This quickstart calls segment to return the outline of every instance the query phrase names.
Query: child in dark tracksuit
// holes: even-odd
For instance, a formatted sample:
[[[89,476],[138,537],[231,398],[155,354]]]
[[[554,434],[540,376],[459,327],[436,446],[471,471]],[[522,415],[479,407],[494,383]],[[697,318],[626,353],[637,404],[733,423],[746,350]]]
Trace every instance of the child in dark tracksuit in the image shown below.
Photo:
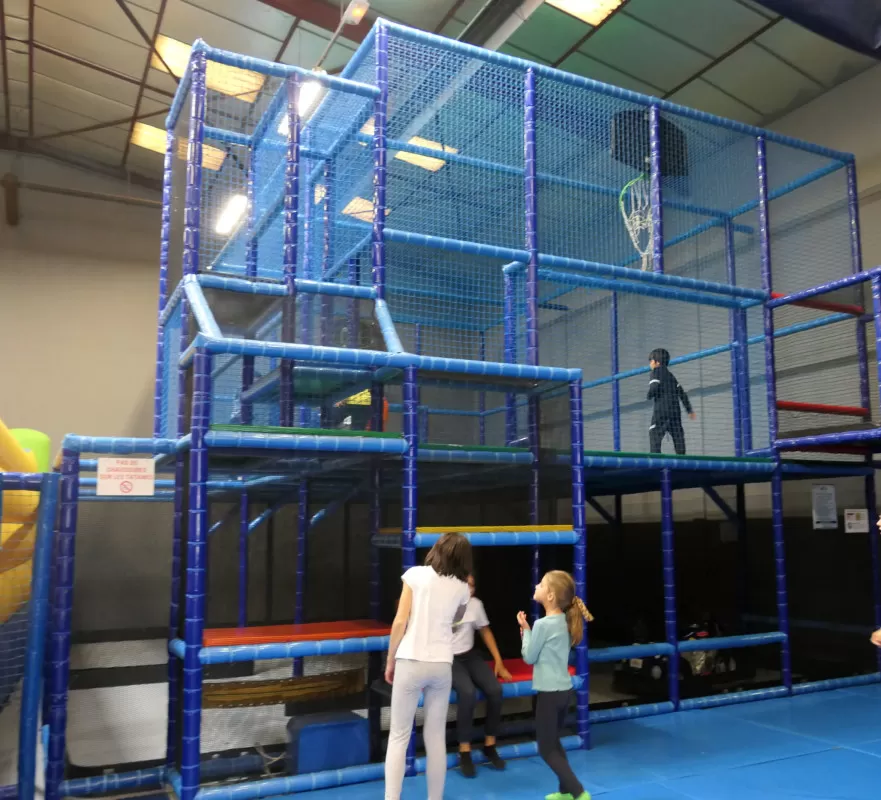
[[[676,454],[682,455],[686,453],[685,438],[681,417],[680,402],[692,419],[697,418],[686,393],[668,367],[670,360],[670,353],[665,349],[659,348],[652,351],[649,357],[649,365],[651,369],[648,394],[648,399],[653,401],[653,413],[649,431],[650,453],[660,453],[663,439],[668,433],[671,437]]]

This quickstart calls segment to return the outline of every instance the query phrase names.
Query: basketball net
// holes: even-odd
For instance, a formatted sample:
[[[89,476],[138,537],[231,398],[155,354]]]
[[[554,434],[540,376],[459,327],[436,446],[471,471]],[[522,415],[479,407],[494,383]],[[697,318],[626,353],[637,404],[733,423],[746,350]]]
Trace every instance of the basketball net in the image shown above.
[[[651,206],[650,182],[644,173],[625,184],[619,197],[619,207],[624,223],[634,247],[641,257],[641,269],[645,271],[651,269],[652,230],[653,232]]]

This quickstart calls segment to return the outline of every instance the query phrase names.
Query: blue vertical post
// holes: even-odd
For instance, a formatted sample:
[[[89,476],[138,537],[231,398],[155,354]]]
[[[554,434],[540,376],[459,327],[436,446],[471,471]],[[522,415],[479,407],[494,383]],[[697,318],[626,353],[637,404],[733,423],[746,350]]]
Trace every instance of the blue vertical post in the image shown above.
[[[524,147],[525,243],[528,254],[526,300],[527,364],[539,365],[538,314],[538,229],[536,139],[536,82],[534,69],[528,68],[524,80]],[[539,435],[540,423],[540,410],[538,395],[529,395],[527,402],[528,441],[533,458],[531,473],[529,499],[529,517],[532,524],[539,524],[540,482],[539,465],[540,443]],[[540,548],[536,544],[532,550],[532,578],[536,585],[540,579]],[[539,604],[533,602],[533,616],[536,620],[539,615]]]
[[[504,347],[504,362],[512,364],[517,362],[516,331],[515,277],[512,271],[505,271],[503,275],[504,287],[504,321],[503,325]],[[510,445],[518,438],[517,429],[517,418],[516,395],[508,392],[505,397],[505,444]]]
[[[169,130],[166,134],[166,151],[164,155],[159,271],[158,314],[160,318],[166,306],[168,292],[168,276],[171,229],[171,214],[173,171],[175,136],[173,131]],[[164,384],[164,354],[165,334],[164,325],[157,323],[157,339],[154,402],[154,415],[153,436],[157,438],[166,435],[162,421],[164,400],[166,388]]]
[[[478,435],[479,445],[486,445],[486,421],[485,417],[486,407],[486,391],[480,391],[478,398],[478,408],[480,415],[478,425]],[[479,340],[478,359],[484,363],[486,360],[486,335],[484,331],[479,331]]]
[[[301,212],[297,222],[302,235],[302,245],[300,249],[302,264],[298,266],[297,274],[308,280],[314,280],[318,277],[314,272],[314,246],[313,239],[315,220],[314,183],[309,176],[306,180],[304,195],[305,208]],[[296,311],[296,341],[305,344],[314,344],[313,332],[316,328],[313,313],[313,294],[298,293],[295,301]],[[309,417],[310,410],[304,399],[298,406],[295,401],[293,414],[299,427],[312,427]],[[302,139],[302,129],[300,133]]]
[[[610,345],[611,375],[617,375],[620,370],[619,347],[619,335],[618,292],[613,292],[611,296],[610,309]],[[611,385],[612,391],[612,414],[613,436],[613,448],[616,452],[621,450],[620,384],[618,380],[613,380]]]
[[[249,535],[249,527],[250,505],[247,491],[242,491],[240,495],[238,566],[238,607],[237,626],[242,628],[247,626],[248,618]]]
[[[44,663],[50,600],[51,574],[54,536],[58,506],[59,474],[50,473],[43,476],[41,483],[40,500],[32,565],[31,599],[28,608],[26,654],[26,663],[22,680],[18,762],[18,800],[32,800],[35,795],[36,759],[40,709],[41,678]]]
[[[758,209],[762,287],[770,295],[773,285],[771,263],[770,228],[766,143],[763,135],[756,138],[756,162],[758,185]],[[770,443],[773,449],[778,433],[778,413],[776,401],[776,372],[775,365],[773,309],[763,304],[763,323],[765,339],[765,372]]]
[[[77,519],[78,511],[79,453],[65,448],[62,452],[60,514],[55,553],[55,572],[53,586],[52,617],[50,627],[47,687],[48,703],[48,743],[46,757],[45,797],[49,800],[59,800],[66,761],[66,733],[71,637]]]
[[[247,279],[256,279],[258,272],[258,240],[256,232],[257,217],[258,219],[256,184],[257,155],[258,141],[254,141],[251,145],[247,177],[247,231],[245,261],[245,274]],[[241,388],[243,393],[249,389],[253,383],[255,375],[255,356],[244,355],[242,359],[242,365]],[[242,400],[241,405],[241,422],[245,425],[253,424],[253,403]]]
[[[323,201],[323,235],[322,268],[321,280],[325,280],[328,272],[333,266],[333,239],[332,232],[333,208],[332,204],[335,191],[333,162],[326,160],[324,169],[325,195]],[[332,310],[330,297],[322,294],[320,312],[320,343],[323,347],[329,344],[329,329]]]
[[[300,87],[298,75],[292,75],[287,80],[287,102],[288,136],[284,183],[283,220],[283,271],[287,294],[284,300],[282,315],[282,342],[296,342],[296,280],[298,260],[298,230],[300,179],[300,119],[298,107]],[[294,423],[294,362],[289,359],[282,359],[280,366],[280,424],[284,427],[291,427]],[[307,201],[307,209],[312,204]]]
[[[298,507],[297,526],[294,624],[299,626],[305,622],[305,600],[307,565],[308,536],[310,520],[309,507],[309,485],[307,481],[301,479],[298,489]],[[293,663],[293,677],[301,677],[303,673],[304,658],[294,658]]]
[[[783,685],[790,691],[792,687],[791,653],[789,639],[790,629],[785,552],[782,473],[778,463],[771,477],[772,521],[775,567],[776,602],[778,613],[778,630],[788,637],[781,643],[781,672]]]
[[[661,114],[658,105],[652,104],[649,110],[650,175],[651,216],[652,220],[652,268],[654,272],[663,273],[664,269],[663,205],[662,186],[662,157]]]
[[[661,471],[661,530],[663,574],[665,641],[676,649],[668,664],[668,680],[670,700],[677,709],[679,704],[679,676],[678,631],[676,599],[675,562],[675,532],[674,527],[671,472],[668,468]]]
[[[422,408],[420,401],[419,420],[419,427],[418,431],[420,441],[424,442],[428,442],[429,432],[430,417],[428,409]],[[415,328],[415,353],[420,356],[423,352],[422,345],[422,337],[423,331],[421,323],[416,323]]]
[[[729,312],[729,338],[733,346],[730,351],[734,446],[734,454],[741,457],[744,453],[742,430],[743,413],[741,407],[742,390],[741,385],[741,349],[747,345],[746,338],[741,332],[741,309],[731,308]],[[736,271],[733,224],[730,218],[726,218],[724,224],[725,241],[726,273],[727,281],[731,286],[736,286]]]
[[[379,93],[374,102],[374,121],[373,154],[374,163],[373,186],[372,265],[372,277],[377,299],[386,299],[386,258],[384,232],[387,201],[387,116],[389,92],[388,73],[388,29],[380,20],[376,29],[376,62],[375,69],[376,83]]]
[[[857,182],[855,162],[851,160],[846,166],[852,272],[857,273],[862,272],[862,257]],[[871,408],[870,401],[867,346],[865,324],[864,320],[857,320],[857,344],[859,375],[859,385],[861,408]],[[864,304],[864,290],[861,283],[857,288],[860,295],[859,306]]]
[[[209,525],[209,510],[207,484],[208,470],[208,452],[206,437],[210,422],[211,388],[211,356],[200,348],[193,359],[192,400],[188,506],[186,523],[185,596],[183,635],[184,643],[182,704],[181,702],[180,800],[194,800],[199,787],[200,777],[200,747],[202,696],[202,666],[198,657],[203,645],[205,619],[207,540]]]
[[[418,521],[418,395],[417,372],[415,366],[407,366],[404,371],[403,394],[403,433],[406,444],[406,449],[403,455],[402,520],[402,570],[405,571],[416,565],[416,555],[415,538]],[[406,774],[411,776],[415,774],[415,729],[408,746],[406,766]]]
[[[587,602],[587,557],[586,553],[587,541],[585,497],[582,389],[580,380],[574,380],[569,385],[570,409],[571,468],[572,490],[572,510],[573,528],[577,538],[574,550],[574,574],[576,594]],[[576,691],[577,734],[582,738],[582,746],[586,749],[590,748],[589,693],[588,629],[585,624],[583,641],[576,647],[576,674],[582,679],[582,687]]]

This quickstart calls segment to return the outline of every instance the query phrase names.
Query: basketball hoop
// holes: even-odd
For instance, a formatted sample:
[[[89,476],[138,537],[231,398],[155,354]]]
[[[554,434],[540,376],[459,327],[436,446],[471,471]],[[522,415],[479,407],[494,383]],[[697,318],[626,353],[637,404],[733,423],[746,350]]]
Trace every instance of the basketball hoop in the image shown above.
[[[652,225],[650,182],[646,174],[643,173],[636,178],[628,182],[623,188],[619,197],[619,207],[624,223],[634,247],[641,257],[641,269],[645,271],[651,269]]]

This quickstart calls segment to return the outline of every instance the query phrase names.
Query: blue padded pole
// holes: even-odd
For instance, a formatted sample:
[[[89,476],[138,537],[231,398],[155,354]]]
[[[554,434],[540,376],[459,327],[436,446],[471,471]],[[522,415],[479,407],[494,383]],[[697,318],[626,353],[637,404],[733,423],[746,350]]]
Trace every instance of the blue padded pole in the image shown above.
[[[572,509],[573,529],[577,537],[574,549],[574,574],[576,594],[586,602],[587,594],[587,557],[586,553],[587,539],[585,498],[583,420],[582,391],[580,381],[576,380],[569,383],[572,499]],[[575,648],[576,666],[576,674],[581,680],[581,686],[576,690],[577,732],[582,740],[582,746],[587,750],[590,746],[589,694],[588,629],[585,624],[583,641]]]
[[[22,683],[20,721],[18,744],[18,799],[27,800],[34,798],[37,763],[36,757],[42,683],[50,599],[52,559],[58,502],[59,474],[49,473],[42,476],[40,502],[32,564],[33,575],[27,621],[26,660]]]
[[[404,369],[403,396],[403,434],[408,446],[403,456],[402,517],[402,572],[416,565],[415,535],[418,522],[418,398],[417,369],[411,365]],[[411,776],[415,774],[415,726],[408,745],[406,764],[406,774]]]
[[[240,496],[239,542],[238,555],[238,612],[237,623],[239,627],[246,627],[248,619],[248,586],[249,564],[249,527],[250,505],[247,491],[243,491]]]
[[[208,450],[205,437],[210,424],[211,386],[211,356],[200,349],[194,358],[192,401],[188,507],[186,524],[185,597],[183,636],[184,640],[180,767],[181,785],[180,800],[194,800],[200,784],[200,743],[202,700],[202,667],[199,656],[202,647],[205,620],[207,554],[207,542],[209,526],[209,506],[207,486],[208,466]]]
[[[199,273],[200,224],[202,181],[202,150],[204,138],[204,124],[206,109],[206,61],[204,52],[195,50],[190,58],[191,78],[191,108],[188,139],[188,155],[184,217],[183,276]]]
[[[294,624],[303,624],[305,620],[305,603],[307,564],[308,536],[310,524],[309,504],[310,498],[308,481],[301,479],[298,490],[298,503],[296,553],[295,595],[294,618]],[[296,658],[293,662],[293,677],[302,677],[304,663],[302,658]]]
[[[857,180],[855,162],[849,162],[846,167],[852,271],[855,274],[862,272],[862,259]],[[864,320],[858,319],[856,331],[859,375],[860,400],[862,408],[870,408],[870,398],[868,368],[868,359],[865,324]],[[862,299],[859,305],[864,305]]]
[[[763,289],[770,296],[773,284],[772,279],[767,163],[765,138],[759,135],[756,139],[756,166],[758,185],[758,210],[762,281]],[[766,301],[763,307],[763,321],[765,340],[765,369],[769,436],[772,443],[777,439],[778,427],[778,414],[776,402],[776,377],[774,343],[774,327],[773,310]]]
[[[256,232],[257,216],[257,202],[255,182],[256,167],[258,158],[257,151],[259,139],[255,139],[251,146],[247,178],[248,218],[247,220],[245,276],[249,279],[257,278],[258,266],[258,236]],[[255,360],[253,356],[242,356],[242,390],[243,396],[253,383],[254,377],[254,366]],[[241,420],[243,425],[250,425],[253,421],[253,407],[252,403],[243,399],[241,403]]]
[[[429,410],[422,407],[420,401],[419,427],[419,440],[423,442],[427,442],[429,438],[430,415]],[[416,323],[415,328],[415,351],[417,355],[422,355],[422,339],[423,327],[421,323]]]
[[[881,356],[877,356],[881,351],[877,348],[881,347],[881,277],[876,275],[871,282],[874,328],[876,348],[877,375],[879,392],[881,390]]]
[[[158,311],[156,361],[154,399],[154,414],[153,437],[158,438],[165,434],[162,424],[164,387],[163,383],[164,369],[165,326],[161,321],[168,295],[168,282],[169,252],[171,232],[172,170],[174,155],[175,136],[173,131],[166,131],[166,151],[164,156],[159,271]]]
[[[332,227],[333,199],[335,191],[333,163],[329,160],[325,162],[324,171],[325,194],[323,200],[323,243],[321,281],[327,280],[327,275],[333,264],[333,244]],[[322,346],[328,346],[330,320],[332,311],[331,300],[327,295],[322,295],[320,310],[320,336],[319,341]]]
[[[729,338],[733,345],[730,352],[733,412],[734,452],[738,456],[742,456],[743,452],[741,395],[740,351],[745,345],[745,337],[741,335],[740,326],[741,309],[731,308],[729,312]],[[726,219],[724,224],[726,245],[726,274],[728,282],[732,285],[736,285],[736,276],[735,253],[733,225],[731,219]]]
[[[749,364],[749,347],[751,343],[748,333],[747,313],[746,309],[739,309],[736,318],[738,339],[737,356],[737,363],[740,397],[739,404],[741,424],[741,439],[743,452],[749,452],[753,449],[752,438],[751,387]],[[787,327],[775,332],[775,336],[787,335]]]
[[[504,342],[504,362],[512,365],[517,362],[516,343],[515,290],[514,286],[515,276],[509,271],[505,271],[503,276],[504,286],[504,326],[503,330]],[[505,395],[505,444],[509,445],[517,439],[517,420],[516,397],[512,392]]]
[[[661,472],[661,529],[663,572],[665,633],[666,642],[675,648],[678,647],[678,635],[675,574],[675,536],[674,527],[671,470],[664,468]],[[676,709],[679,705],[679,673],[678,656],[671,656],[668,665],[668,679],[670,699]]]
[[[283,342],[296,342],[296,282],[298,259],[299,200],[300,180],[300,145],[301,123],[298,108],[300,86],[298,76],[294,75],[287,80],[287,102],[288,136],[284,182],[283,243],[283,269],[287,295],[283,302],[281,338]],[[286,428],[294,425],[294,361],[282,358],[280,365],[280,424]],[[312,205],[307,201],[307,209]]]
[[[79,454],[65,448],[62,452],[60,517],[55,549],[55,562],[53,586],[52,617],[50,629],[47,685],[48,703],[48,743],[46,755],[45,797],[49,800],[59,800],[66,762],[66,729],[70,660],[72,611],[74,584],[76,533],[78,509]]]
[[[531,68],[526,71],[524,78],[524,140],[525,244],[528,255],[526,278],[526,319],[527,363],[531,365],[539,365],[538,315],[538,228],[536,142],[536,90],[535,71]],[[540,496],[539,452],[540,402],[538,396],[529,396],[528,401],[528,439],[533,458],[531,469],[529,497],[529,519],[532,524],[538,524]],[[537,585],[540,579],[540,549],[536,544],[532,551],[532,581]],[[533,602],[533,619],[539,619],[539,603]]]
[[[650,171],[650,182],[652,229],[652,268],[655,273],[664,273],[663,207],[662,174],[662,145],[660,125],[661,117],[660,110],[657,104],[652,104],[649,109]]]
[[[486,408],[486,391],[480,391],[478,397],[478,410],[480,414],[478,422],[478,431],[479,445],[486,445],[486,420],[485,416]],[[486,334],[482,330],[479,334],[478,355],[478,361],[486,361]]]
[[[379,89],[379,93],[374,102],[374,133],[373,142],[374,186],[372,240],[372,277],[377,299],[386,300],[386,277],[385,240],[384,234],[386,210],[387,150],[387,115],[389,91],[388,74],[388,30],[384,22],[379,22],[376,33],[376,61],[375,68],[376,84]]]
[[[789,692],[792,688],[791,656],[789,639],[790,627],[786,571],[783,506],[783,482],[781,469],[779,464],[771,476],[772,519],[775,567],[776,600],[778,613],[778,630],[787,636],[781,644],[781,664],[782,682]]]
[[[619,370],[619,362],[618,293],[614,291],[611,295],[610,312],[611,375],[617,375]],[[616,380],[612,382],[612,414],[613,436],[613,450],[621,451],[620,382]]]

